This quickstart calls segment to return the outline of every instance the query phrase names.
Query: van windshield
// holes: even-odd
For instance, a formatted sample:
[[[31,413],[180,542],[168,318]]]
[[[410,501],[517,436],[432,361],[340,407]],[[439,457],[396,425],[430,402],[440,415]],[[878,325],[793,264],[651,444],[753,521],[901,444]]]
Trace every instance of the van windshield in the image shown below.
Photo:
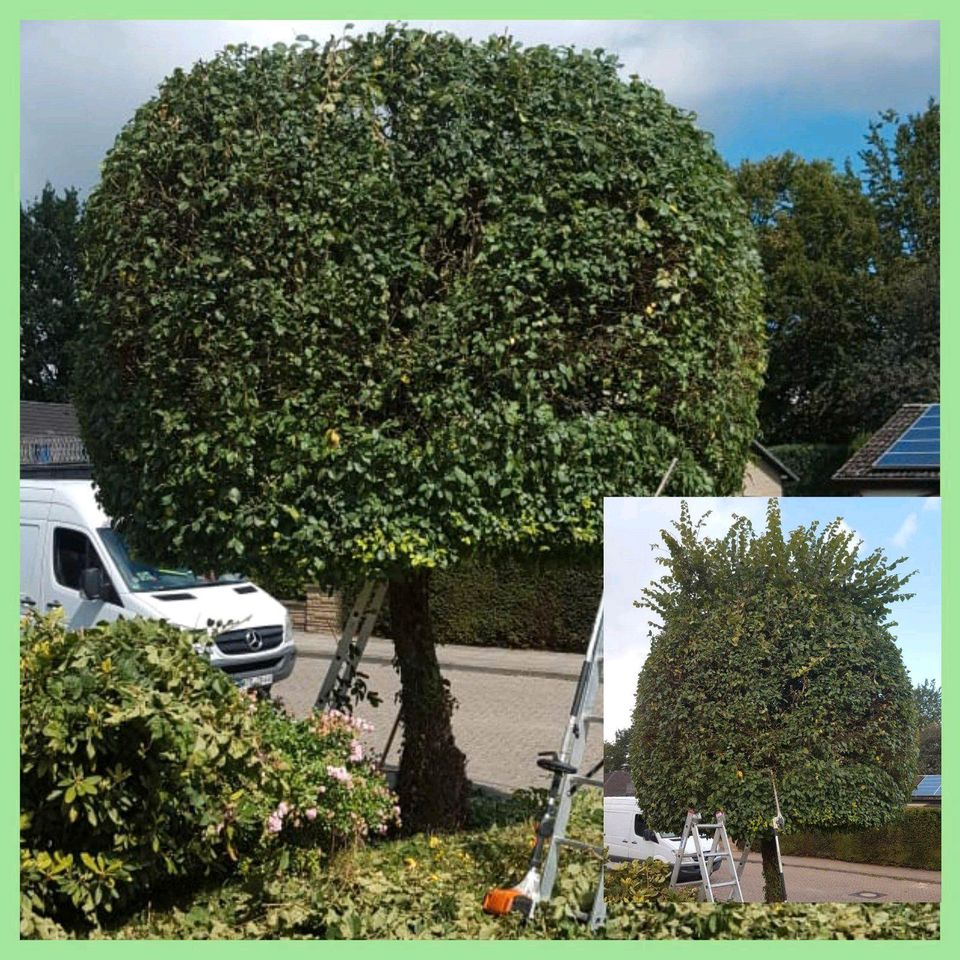
[[[196,575],[192,570],[161,567],[142,560],[131,552],[121,535],[109,527],[102,527],[97,530],[101,539],[110,555],[116,564],[128,588],[134,592],[153,592],[174,589],[193,589],[231,582],[241,582],[247,579],[238,574],[227,574],[214,578]]]

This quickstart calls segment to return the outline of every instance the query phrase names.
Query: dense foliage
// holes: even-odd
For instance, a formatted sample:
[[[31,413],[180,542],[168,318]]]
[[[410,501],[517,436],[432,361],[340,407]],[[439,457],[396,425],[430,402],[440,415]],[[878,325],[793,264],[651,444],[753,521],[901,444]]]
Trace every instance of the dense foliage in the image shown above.
[[[118,926],[94,932],[98,938],[133,939],[415,939],[588,939],[598,936],[574,916],[597,879],[597,863],[575,853],[563,855],[555,896],[526,928],[515,917],[495,918],[481,912],[483,893],[521,876],[533,831],[532,819],[542,807],[542,793],[522,792],[506,801],[477,800],[474,810],[482,815],[470,831],[451,835],[424,834],[341,852],[331,861],[320,862],[305,850],[294,850],[284,872],[249,862],[236,878],[215,889],[200,890],[144,911]],[[638,901],[610,902],[602,937],[666,939],[938,938],[939,904],[791,904],[775,907],[759,904],[715,906],[673,901],[683,899],[664,892],[655,867]],[[603,812],[597,795],[580,793],[574,804],[571,828],[590,843],[599,840]],[[40,922],[29,933],[36,937],[66,936],[66,930]]]
[[[660,619],[637,686],[630,760],[638,800],[656,827],[679,832],[688,806],[706,813],[724,809],[733,837],[758,841],[767,860],[770,821],[775,813],[770,773],[774,772],[788,832],[812,828],[830,829],[880,826],[896,815],[913,788],[917,759],[917,717],[912,690],[898,648],[886,622],[891,604],[909,595],[901,591],[907,580],[879,549],[865,557],[840,520],[821,528],[815,523],[783,534],[777,501],[768,502],[766,531],[756,534],[747,518],[738,518],[723,538],[701,537],[685,502],[674,530],[663,532],[665,576],[644,591],[645,602]]]
[[[923,113],[902,118],[889,111],[870,127],[865,148],[860,154],[863,174],[856,174],[849,162],[841,172],[830,161],[806,161],[790,153],[740,165],[737,176],[739,192],[749,205],[765,270],[764,295],[771,357],[759,408],[762,435],[766,443],[848,442],[861,432],[875,430],[903,402],[936,400],[939,396],[939,106],[932,101]]]
[[[941,747],[942,736],[941,721],[941,688],[932,680],[926,680],[913,688],[919,716],[920,732],[920,752],[918,770],[920,774],[937,774],[942,772]]]
[[[28,619],[21,636],[21,886],[23,915],[77,924],[102,922],[107,914],[139,906],[174,883],[189,889],[207,876],[225,877],[241,857],[255,857],[268,864],[282,863],[290,847],[304,846],[329,852],[388,829],[396,817],[393,798],[380,775],[364,760],[356,721],[330,714],[297,723],[270,703],[253,701],[194,650],[199,637],[153,621],[125,620],[79,632],[66,632],[60,619]]]
[[[39,197],[20,209],[20,400],[64,402],[68,399],[67,387],[72,365],[71,342],[77,336],[80,320],[76,288],[78,268],[78,231],[80,207],[77,191],[69,188],[61,195],[48,183]]]
[[[783,854],[835,859],[841,861],[935,870],[941,870],[941,810],[937,808],[908,806],[894,819],[882,827],[855,831],[806,831],[785,836],[782,842]]]
[[[635,904],[669,900],[678,901],[695,899],[696,895],[695,890],[689,887],[675,890],[670,889],[673,864],[655,859],[633,860],[620,866],[606,869],[604,896],[607,904]]]
[[[673,454],[682,457],[670,489],[691,493],[736,491],[756,424],[754,410],[762,363],[759,277],[750,227],[720,157],[692,120],[639,80],[621,81],[613,57],[540,47],[524,50],[504,36],[480,43],[390,26],[383,33],[316,46],[235,48],[168,78],[116,139],[85,210],[86,370],[78,383],[78,408],[107,510],[146,551],[217,569],[242,562],[251,576],[280,565],[319,579],[445,564],[480,547],[579,548],[600,539],[602,495],[652,492]]]
[[[602,593],[602,565],[587,558],[566,563],[533,563],[516,558],[505,557],[498,560],[468,560],[435,573],[430,582],[430,613],[436,642],[520,649],[540,649],[570,652],[584,652]],[[391,637],[389,603],[381,611],[376,630],[379,636]],[[345,619],[359,587],[351,587],[342,593],[341,616]]]
[[[437,666],[429,615],[429,571],[478,552],[586,552],[600,541],[604,493],[652,493],[674,456],[673,491],[726,493],[737,489],[756,424],[755,409],[763,363],[758,262],[748,219],[721,158],[693,120],[639,80],[622,81],[611,56],[539,47],[527,50],[502,35],[482,43],[390,25],[377,35],[260,50],[237,46],[168,78],[117,137],[83,213],[84,293],[88,318],[76,387],[77,408],[106,511],[144,553],[202,569],[236,569],[324,583],[386,575],[402,691],[403,746],[398,786],[409,827],[458,826],[466,815],[466,763],[451,733],[454,705]]]

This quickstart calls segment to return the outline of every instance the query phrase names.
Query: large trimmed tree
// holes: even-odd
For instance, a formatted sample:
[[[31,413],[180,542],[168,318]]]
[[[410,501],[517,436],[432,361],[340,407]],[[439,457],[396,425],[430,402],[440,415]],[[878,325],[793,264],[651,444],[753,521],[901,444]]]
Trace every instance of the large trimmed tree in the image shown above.
[[[770,771],[775,775],[786,831],[877,827],[896,815],[910,794],[917,761],[917,715],[913,691],[887,619],[891,604],[909,596],[901,591],[907,580],[879,549],[865,556],[840,519],[821,528],[816,522],[783,534],[777,500],[769,501],[766,530],[756,534],[747,518],[738,518],[723,538],[701,537],[685,502],[674,532],[663,531],[665,577],[644,590],[644,602],[660,619],[638,682],[630,752],[631,769],[639,803],[659,828],[680,831],[688,806],[709,813],[723,809],[732,836],[761,847],[767,901],[783,899],[771,827],[775,811]]]
[[[170,77],[119,134],[84,212],[85,298],[89,313],[76,400],[104,506],[141,550],[206,569],[238,569],[299,582],[386,578],[402,688],[403,748],[398,786],[407,826],[455,826],[465,816],[466,766],[450,731],[453,702],[439,672],[429,626],[429,571],[478,552],[597,552],[604,494],[651,494],[672,457],[680,458],[668,490],[693,494],[738,490],[751,437],[763,360],[758,267],[749,223],[722,161],[692,120],[638,80],[622,81],[612,57],[540,47],[525,51],[503,36],[478,45],[449,35],[390,27],[361,38],[259,50],[238,47]]]

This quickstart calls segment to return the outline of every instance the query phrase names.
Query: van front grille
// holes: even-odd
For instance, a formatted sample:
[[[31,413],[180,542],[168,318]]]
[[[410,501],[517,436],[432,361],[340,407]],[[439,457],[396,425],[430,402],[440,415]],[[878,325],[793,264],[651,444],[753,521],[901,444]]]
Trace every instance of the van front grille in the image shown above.
[[[283,625],[272,625],[263,627],[249,628],[227,631],[216,637],[215,641],[218,648],[224,655],[232,655],[256,653],[275,649],[283,642]]]

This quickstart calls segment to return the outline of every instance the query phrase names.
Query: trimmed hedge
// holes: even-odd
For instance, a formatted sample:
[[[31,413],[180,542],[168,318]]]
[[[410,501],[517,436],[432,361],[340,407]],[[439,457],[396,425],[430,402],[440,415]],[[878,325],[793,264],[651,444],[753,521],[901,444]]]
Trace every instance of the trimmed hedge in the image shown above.
[[[787,496],[826,496],[849,495],[851,491],[849,484],[842,484],[832,480],[832,475],[853,453],[860,444],[855,441],[844,444],[825,444],[805,443],[783,444],[769,447],[770,451],[797,474],[800,480],[785,485],[784,491]]]
[[[581,653],[586,646],[602,591],[602,560],[598,557],[596,561],[569,565],[558,562],[535,565],[511,559],[466,562],[434,574],[431,590],[431,609],[436,642],[521,649],[538,649]],[[376,628],[378,635],[390,637],[389,608],[385,604]],[[346,617],[357,587],[344,589],[340,620]]]
[[[825,858],[860,863],[937,870],[941,870],[941,812],[939,808],[919,807],[905,807],[901,816],[883,828],[845,832],[832,832],[809,831],[783,837],[781,843],[782,854]]]

